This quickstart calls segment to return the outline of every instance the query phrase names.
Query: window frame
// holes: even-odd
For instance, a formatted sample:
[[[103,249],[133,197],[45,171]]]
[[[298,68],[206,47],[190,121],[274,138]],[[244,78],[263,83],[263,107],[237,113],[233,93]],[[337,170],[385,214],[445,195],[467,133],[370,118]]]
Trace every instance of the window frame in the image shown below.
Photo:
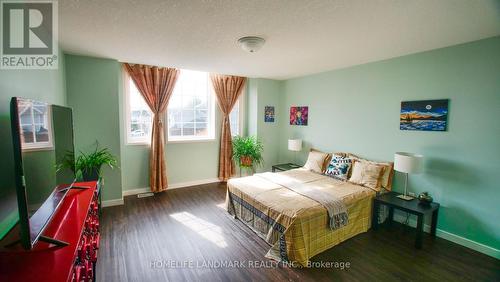
[[[209,136],[205,137],[205,136],[200,137],[194,136],[188,136],[190,137],[183,136],[172,138],[169,135],[168,110],[168,106],[164,117],[165,133],[165,142],[174,144],[177,143],[195,143],[212,142],[216,141],[216,121],[215,112],[216,96],[214,92],[213,86],[210,80],[208,72],[204,72],[207,76],[207,86],[208,90],[207,101],[208,105],[207,109],[208,113],[208,120],[207,125],[209,129]],[[182,68],[179,76],[179,78],[182,74]],[[186,71],[192,71],[190,70],[183,70]]]
[[[47,123],[48,141],[44,142],[24,143],[21,136],[21,150],[24,152],[45,151],[49,151],[54,149],[54,141],[52,119],[52,109],[51,105],[44,103],[47,107],[47,117],[46,115]],[[28,100],[31,104],[31,116],[32,121],[31,125],[33,128],[33,135],[36,135],[35,131],[34,112],[33,104],[34,100]],[[23,134],[22,123],[21,125],[20,116],[18,116],[19,122],[19,130],[21,134]],[[35,136],[34,140],[37,138]]]
[[[210,79],[208,79],[209,101],[209,106],[207,110],[209,111],[209,117],[208,126],[212,126],[211,130],[212,134],[208,137],[188,137],[171,139],[169,138],[168,107],[163,118],[164,128],[165,130],[164,135],[166,143],[192,143],[213,142],[217,140],[217,130],[216,126],[217,122],[216,113],[216,109],[217,97],[215,93]],[[128,134],[131,128],[131,113],[130,96],[131,94],[130,83],[133,83],[132,79],[128,73],[123,69],[123,83],[124,95],[123,99],[125,123],[124,124],[125,145],[138,146],[150,146],[151,136],[143,139],[133,138]],[[246,91],[244,88],[243,91],[238,99],[239,103],[238,124],[238,133],[235,135],[243,136],[245,128],[245,115]],[[232,133],[232,137],[234,137],[235,133]],[[51,113],[49,113],[49,117],[51,117]]]
[[[239,133],[235,134],[232,132],[231,131],[232,137],[239,136],[243,136],[244,132],[244,125],[245,112],[244,114],[245,106],[245,88],[238,99],[239,106],[238,119],[238,132]]]
[[[130,83],[133,83],[133,81],[126,71],[122,71],[124,72],[124,86],[123,84],[124,90],[124,104],[125,128],[124,132],[125,136],[125,145],[133,145],[146,146],[150,146],[151,141],[151,137],[149,134],[147,138],[139,139],[141,138],[132,138],[129,133],[131,130],[131,123],[132,125],[131,116],[130,94],[131,95]],[[150,109],[147,110],[151,111]]]

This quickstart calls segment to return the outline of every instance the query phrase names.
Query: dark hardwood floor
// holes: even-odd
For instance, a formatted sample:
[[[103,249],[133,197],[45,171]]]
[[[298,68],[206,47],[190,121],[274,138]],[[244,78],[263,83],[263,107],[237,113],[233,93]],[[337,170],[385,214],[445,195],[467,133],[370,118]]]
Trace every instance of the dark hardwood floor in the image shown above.
[[[500,261],[440,238],[433,239],[426,234],[422,251],[414,249],[414,230],[396,223],[390,230],[383,227],[376,231],[370,231],[352,238],[313,258],[313,262],[349,262],[350,268],[317,268],[301,269],[279,266],[264,257],[269,247],[265,242],[240,222],[229,216],[224,209],[226,186],[221,184],[212,184],[167,191],[154,197],[138,199],[134,196],[126,197],[124,206],[104,208],[101,223],[102,236],[97,269],[97,281],[271,281],[329,281],[333,280],[350,281],[500,281]],[[218,267],[217,263],[234,264],[232,268]],[[249,267],[251,263],[262,268]]]

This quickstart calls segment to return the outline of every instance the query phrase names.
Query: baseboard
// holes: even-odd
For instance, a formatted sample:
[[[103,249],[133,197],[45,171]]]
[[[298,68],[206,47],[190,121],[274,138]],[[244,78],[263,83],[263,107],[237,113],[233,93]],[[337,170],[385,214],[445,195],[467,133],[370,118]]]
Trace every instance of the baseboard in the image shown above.
[[[436,236],[463,246],[482,253],[498,259],[500,259],[500,250],[494,248],[471,240],[449,232],[440,229],[436,229]],[[406,216],[400,214],[394,213],[394,220],[401,222],[403,222],[406,220]],[[416,218],[409,218],[409,226],[416,227]],[[424,224],[423,228],[425,233],[430,233],[430,225]]]
[[[220,182],[221,181],[217,178],[213,178],[209,179],[205,179],[193,181],[176,183],[172,184],[169,185],[167,190],[182,188],[194,186],[207,184]],[[144,187],[146,188],[138,188],[134,189],[126,190],[122,192],[122,195],[125,196],[135,195],[143,193],[150,192],[150,188],[148,187]]]
[[[439,229],[436,230],[436,235],[439,237],[466,247],[477,251],[495,258],[500,259],[500,250],[471,240]]]
[[[150,192],[150,188],[148,187],[144,187],[146,188],[140,188],[128,190],[123,191],[122,193],[123,197],[133,195],[135,195],[143,193]]]
[[[103,201],[101,202],[101,206],[104,207],[108,207],[115,206],[124,205],[124,201],[123,198],[121,199],[115,199]]]
[[[210,179],[205,179],[193,181],[170,184],[168,187],[168,189],[175,189],[188,187],[193,186],[208,184],[220,182],[221,181],[217,178],[212,178]]]

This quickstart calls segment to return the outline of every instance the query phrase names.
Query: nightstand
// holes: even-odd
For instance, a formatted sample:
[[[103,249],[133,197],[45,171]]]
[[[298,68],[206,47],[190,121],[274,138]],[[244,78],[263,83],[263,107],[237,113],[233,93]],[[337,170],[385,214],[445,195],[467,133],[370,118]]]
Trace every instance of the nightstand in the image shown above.
[[[378,228],[378,218],[380,205],[385,205],[389,207],[389,214],[388,218],[389,224],[393,221],[394,213],[394,208],[417,216],[417,221],[415,247],[419,249],[422,247],[423,221],[425,216],[430,215],[432,219],[430,233],[434,238],[436,235],[436,231],[439,207],[439,203],[432,203],[429,205],[420,205],[418,199],[415,199],[408,201],[403,200],[397,197],[400,193],[391,192],[378,196],[374,199],[374,203],[372,219],[372,225],[375,230]]]
[[[284,163],[286,164],[281,164],[273,165],[272,168],[272,172],[281,171],[285,171],[293,169],[300,168],[301,166],[291,163]]]

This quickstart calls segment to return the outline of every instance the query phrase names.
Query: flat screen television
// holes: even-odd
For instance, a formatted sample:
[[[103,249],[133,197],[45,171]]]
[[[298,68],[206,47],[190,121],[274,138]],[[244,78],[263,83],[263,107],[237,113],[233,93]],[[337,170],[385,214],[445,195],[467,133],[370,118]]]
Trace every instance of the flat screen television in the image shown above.
[[[43,231],[60,205],[68,190],[74,182],[75,177],[73,169],[58,169],[57,164],[61,162],[65,156],[74,156],[74,144],[72,108],[64,107],[27,99],[14,97],[11,101],[11,123],[14,153],[15,184],[16,188],[20,233],[20,241],[24,248],[31,250],[38,240],[42,240],[53,243],[58,240],[43,237]]]

